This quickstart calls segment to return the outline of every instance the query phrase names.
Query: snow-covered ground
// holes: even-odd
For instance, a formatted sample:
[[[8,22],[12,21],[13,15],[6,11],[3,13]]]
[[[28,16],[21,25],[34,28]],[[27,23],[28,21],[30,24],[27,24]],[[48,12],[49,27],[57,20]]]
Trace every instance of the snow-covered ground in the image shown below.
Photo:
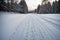
[[[31,14],[33,13],[29,14],[15,14],[11,12],[12,13],[6,13],[8,12],[2,13],[1,11],[0,15],[1,13],[0,17],[1,15],[0,23],[1,21],[1,25],[0,28],[1,26],[0,32],[1,30],[0,34],[1,32],[0,40],[60,40],[60,14]]]

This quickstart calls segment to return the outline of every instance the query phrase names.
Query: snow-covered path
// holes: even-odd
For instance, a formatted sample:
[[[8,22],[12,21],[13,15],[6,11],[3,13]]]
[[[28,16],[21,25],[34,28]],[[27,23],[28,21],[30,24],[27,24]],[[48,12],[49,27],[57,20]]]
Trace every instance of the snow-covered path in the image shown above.
[[[60,40],[60,21],[59,17],[60,19],[60,14],[4,14],[0,16],[2,17],[2,22],[1,25],[2,23],[1,30],[1,40]]]

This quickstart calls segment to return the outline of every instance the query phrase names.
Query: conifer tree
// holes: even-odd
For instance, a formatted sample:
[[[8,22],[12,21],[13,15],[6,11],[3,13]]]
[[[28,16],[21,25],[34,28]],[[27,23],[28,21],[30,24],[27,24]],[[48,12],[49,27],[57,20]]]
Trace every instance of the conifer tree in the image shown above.
[[[4,0],[0,0],[0,11],[3,11],[4,10],[3,6],[4,4]]]
[[[60,0],[58,2],[58,8],[57,12],[60,13]]]
[[[21,2],[19,3],[22,7],[23,11],[23,13],[27,13],[28,12],[28,8],[26,3],[25,0],[21,0]]]

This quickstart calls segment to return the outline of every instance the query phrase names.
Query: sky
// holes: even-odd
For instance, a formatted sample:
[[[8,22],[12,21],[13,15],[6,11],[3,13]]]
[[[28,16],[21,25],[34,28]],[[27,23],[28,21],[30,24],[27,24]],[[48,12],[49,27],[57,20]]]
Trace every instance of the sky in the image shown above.
[[[36,9],[38,5],[42,3],[42,0],[25,0],[27,4],[29,10],[32,10]],[[56,0],[48,0],[52,3],[52,2]],[[14,0],[20,2],[22,0]]]

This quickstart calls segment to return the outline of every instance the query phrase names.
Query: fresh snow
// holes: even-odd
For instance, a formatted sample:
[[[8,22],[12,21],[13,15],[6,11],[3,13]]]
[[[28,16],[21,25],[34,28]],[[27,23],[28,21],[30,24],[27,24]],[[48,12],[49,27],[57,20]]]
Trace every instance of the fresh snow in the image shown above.
[[[0,40],[60,40],[60,14],[31,14],[33,13],[25,14],[19,14],[15,13],[15,15],[13,12],[9,13],[10,12],[6,13],[8,12],[1,12],[0,14],[1,18],[0,16],[1,20],[0,18],[1,23],[1,27],[0,25],[1,29],[0,29],[1,33]]]

